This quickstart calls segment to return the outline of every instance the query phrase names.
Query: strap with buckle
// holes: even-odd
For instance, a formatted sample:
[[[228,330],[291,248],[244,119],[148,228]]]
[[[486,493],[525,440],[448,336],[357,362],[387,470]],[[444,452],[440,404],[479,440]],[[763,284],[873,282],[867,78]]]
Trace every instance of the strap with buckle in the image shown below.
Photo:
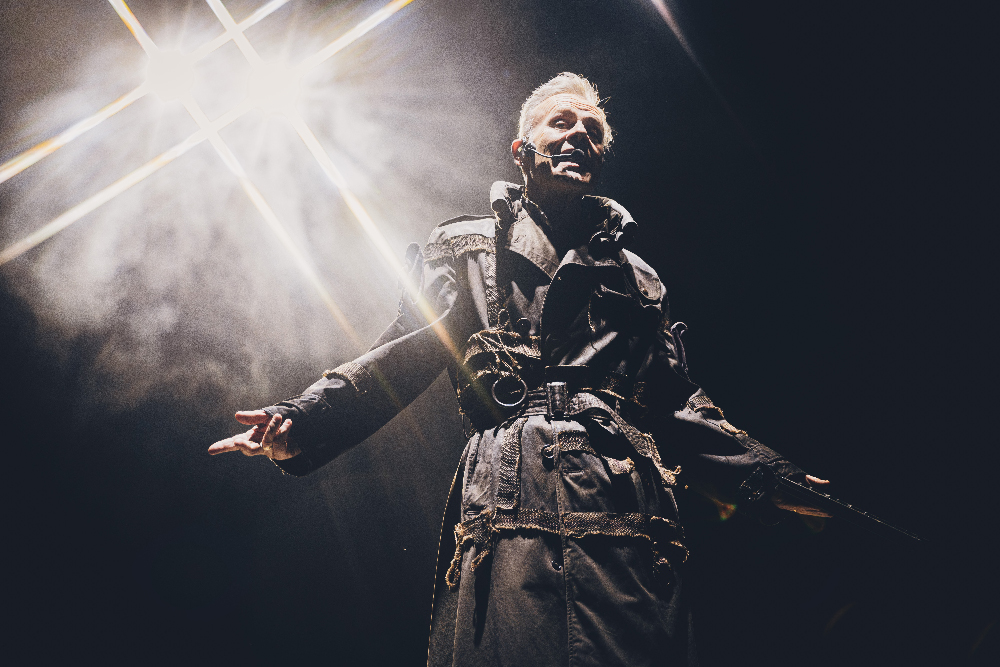
[[[564,382],[548,382],[546,385],[547,406],[549,414],[554,418],[561,419],[566,412],[568,401],[568,395],[567,384]]]

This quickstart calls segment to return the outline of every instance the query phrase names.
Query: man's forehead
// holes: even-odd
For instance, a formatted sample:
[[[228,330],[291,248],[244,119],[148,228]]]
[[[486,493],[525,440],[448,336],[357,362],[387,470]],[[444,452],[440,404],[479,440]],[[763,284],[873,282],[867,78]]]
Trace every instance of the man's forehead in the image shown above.
[[[596,116],[603,121],[605,116],[604,111],[598,107],[590,103],[578,95],[566,93],[559,93],[544,100],[538,107],[536,111],[536,119],[545,118],[555,110],[570,108],[575,110],[588,112]]]

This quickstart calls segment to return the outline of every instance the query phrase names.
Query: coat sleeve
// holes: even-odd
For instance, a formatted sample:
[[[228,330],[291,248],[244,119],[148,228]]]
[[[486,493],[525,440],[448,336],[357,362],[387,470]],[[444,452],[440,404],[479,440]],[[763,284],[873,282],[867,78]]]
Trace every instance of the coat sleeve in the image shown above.
[[[658,384],[669,389],[656,393],[658,409],[653,411],[657,416],[652,426],[665,460],[680,463],[685,476],[696,489],[717,500],[769,522],[776,509],[770,501],[770,493],[762,484],[773,475],[783,476],[805,484],[805,472],[777,452],[765,446],[728,422],[723,413],[697,384],[690,380],[682,343],[671,329],[667,304],[664,296],[663,318],[656,337],[653,365],[660,379]]]
[[[404,290],[398,316],[366,354],[329,371],[299,395],[266,408],[269,414],[279,414],[294,421],[289,438],[302,451],[298,456],[276,463],[285,471],[295,475],[304,475],[327,463],[342,452],[370,436],[425,390],[454,359],[456,343],[467,339],[469,290],[459,287],[466,281],[451,257],[442,257],[425,263],[421,254],[412,247],[407,259],[412,259],[410,274],[436,318],[430,320]],[[427,243],[441,245],[443,231],[437,227]]]

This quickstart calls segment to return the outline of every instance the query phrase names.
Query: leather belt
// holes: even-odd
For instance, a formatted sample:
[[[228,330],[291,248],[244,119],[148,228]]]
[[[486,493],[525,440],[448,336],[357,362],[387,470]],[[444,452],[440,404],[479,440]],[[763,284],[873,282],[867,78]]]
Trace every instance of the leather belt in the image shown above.
[[[548,383],[545,389],[527,392],[521,408],[509,419],[508,424],[526,416],[542,414],[558,419],[568,416],[574,416],[591,411],[599,412],[608,416],[615,424],[637,453],[651,461],[659,473],[666,486],[676,486],[676,476],[681,470],[669,470],[664,467],[654,439],[649,435],[640,431],[622,417],[620,413],[599,397],[589,392],[580,392],[570,395],[566,392],[564,383]]]

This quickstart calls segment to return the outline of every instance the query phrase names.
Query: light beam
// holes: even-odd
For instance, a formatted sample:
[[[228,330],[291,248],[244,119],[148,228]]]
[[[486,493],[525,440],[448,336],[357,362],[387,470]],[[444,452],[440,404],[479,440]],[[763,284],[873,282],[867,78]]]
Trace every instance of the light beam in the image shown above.
[[[360,23],[342,36],[328,45],[312,56],[305,59],[298,67],[303,71],[310,70],[331,57],[377,26],[414,0],[394,0]]]
[[[57,135],[38,144],[0,165],[0,183],[4,182],[75,139],[141,98],[151,90],[147,84],[143,84],[101,109],[91,116],[80,121]],[[237,25],[240,33],[259,22],[291,0],[273,0],[259,8]],[[190,57],[191,64],[197,62],[222,46],[233,38],[234,33],[227,31],[216,38],[204,44],[193,52]]]
[[[241,117],[253,107],[250,97],[211,123],[203,113],[191,113],[201,128],[189,137],[136,170],[78,204],[35,232],[0,252],[1,266],[48,239],[208,138],[219,140],[212,142],[220,156],[237,177],[247,194],[293,257],[310,282],[320,290],[321,298],[355,342],[359,341],[343,314],[323,287],[318,277],[301,255],[260,193],[218,135],[219,130]],[[413,0],[394,0],[313,56],[304,60],[296,69],[303,71],[315,67],[365,34]],[[286,3],[271,1],[238,25],[225,20],[226,33],[194,53],[200,58],[231,39],[241,38],[247,48],[241,48],[248,60],[258,56],[241,31]],[[381,234],[340,175],[345,200],[371,237],[381,239],[376,245],[380,253],[392,255],[391,265],[398,273],[402,270]],[[123,0],[108,0],[145,51],[151,55],[160,52]],[[417,304],[453,353],[457,352],[430,306],[418,295]],[[230,16],[218,0],[207,0],[217,15]],[[406,275],[403,283],[411,294],[417,291]],[[328,175],[340,173],[326,155],[325,160],[333,169]],[[312,133],[306,129],[316,146],[325,155]],[[136,91],[149,92],[146,84]],[[198,105],[194,104],[188,110],[190,114]]]
[[[71,208],[38,230],[0,252],[0,266],[14,259],[65,229],[78,220],[147,177],[203,141],[206,137],[204,131],[199,131],[139,168]]]
[[[229,13],[222,4],[221,0],[205,0],[226,30],[226,34],[232,34],[234,40],[240,50],[248,61],[253,65],[261,64],[261,59],[247,39],[245,35],[241,32]]]
[[[297,91],[298,79],[302,72],[316,66],[388,18],[413,0],[394,0],[337,40],[290,70],[274,65],[263,64],[259,56],[243,34],[234,37],[244,56],[253,67],[248,94],[255,106],[266,110],[284,111],[299,135],[324,172],[337,188],[362,228],[411,297],[447,348],[458,358],[458,350],[439,321],[439,317],[414,284],[384,237],[359,200],[350,189],[347,182],[303,120],[291,111]],[[219,0],[206,0],[219,19],[229,31],[236,27],[231,16]]]
[[[770,171],[770,167],[756,143],[743,124],[707,70],[703,65],[687,39],[679,23],[667,5],[665,0],[650,0],[672,32],[682,48],[717,98],[722,106],[744,137],[763,165]]]
[[[290,116],[289,120],[330,181],[336,186],[362,228],[391,269],[447,349],[457,359],[461,361],[460,353],[433,309],[413,282],[384,237],[361,203],[349,188],[346,180],[303,120],[296,116]]]
[[[269,226],[292,257],[298,268],[317,291],[329,311],[359,349],[364,350],[364,345],[342,311],[333,299],[310,263],[297,247],[279,219],[230,149],[223,141],[218,132],[193,98],[189,96],[181,101],[192,117],[205,132],[210,142],[231,172],[236,176],[241,186]]]
[[[288,252],[299,269],[317,291],[327,308],[359,349],[363,349],[363,345],[356,333],[306,258],[296,246],[277,216],[208,118],[189,92],[193,82],[193,67],[188,59],[178,54],[165,54],[158,49],[123,0],[108,0],[150,57],[150,85],[159,85],[164,94],[178,97],[228,168],[237,178],[244,191]],[[259,58],[219,0],[206,0],[248,59]],[[158,69],[153,69],[158,62]]]
[[[238,32],[232,32],[227,30],[220,36],[198,48],[193,52],[194,60],[199,60],[220,47],[233,38],[235,34],[242,34],[245,30],[254,25],[291,0],[273,0],[255,11],[247,18],[238,24]]]
[[[82,120],[55,136],[38,144],[17,156],[0,165],[0,184],[66,145],[84,133],[98,125],[145,95],[149,90],[147,85],[143,84],[104,107],[91,116]]]
[[[108,0],[112,6],[146,53],[151,56],[159,50],[141,25],[135,16],[127,6],[123,0]]]
[[[400,281],[418,304],[423,303],[422,311],[431,323],[438,317],[420,294],[399,262],[384,236],[349,187],[346,180],[302,119],[295,114],[287,113],[288,118],[324,172],[337,188],[363,229]],[[251,74],[248,96],[252,104],[263,109],[289,110],[297,93],[297,79],[302,66],[290,69],[264,63],[244,35],[237,35],[237,43],[242,44],[241,51],[254,68]],[[356,34],[355,39],[366,32],[412,0],[397,0],[370,17],[346,35]],[[228,31],[236,26],[231,16],[219,0],[206,0]]]
[[[265,63],[235,23],[231,16],[220,0],[206,0],[212,10],[228,32],[233,34],[233,38],[242,53],[251,66],[247,92],[252,104],[266,113],[291,113],[298,95],[301,75],[297,70],[270,63]]]

